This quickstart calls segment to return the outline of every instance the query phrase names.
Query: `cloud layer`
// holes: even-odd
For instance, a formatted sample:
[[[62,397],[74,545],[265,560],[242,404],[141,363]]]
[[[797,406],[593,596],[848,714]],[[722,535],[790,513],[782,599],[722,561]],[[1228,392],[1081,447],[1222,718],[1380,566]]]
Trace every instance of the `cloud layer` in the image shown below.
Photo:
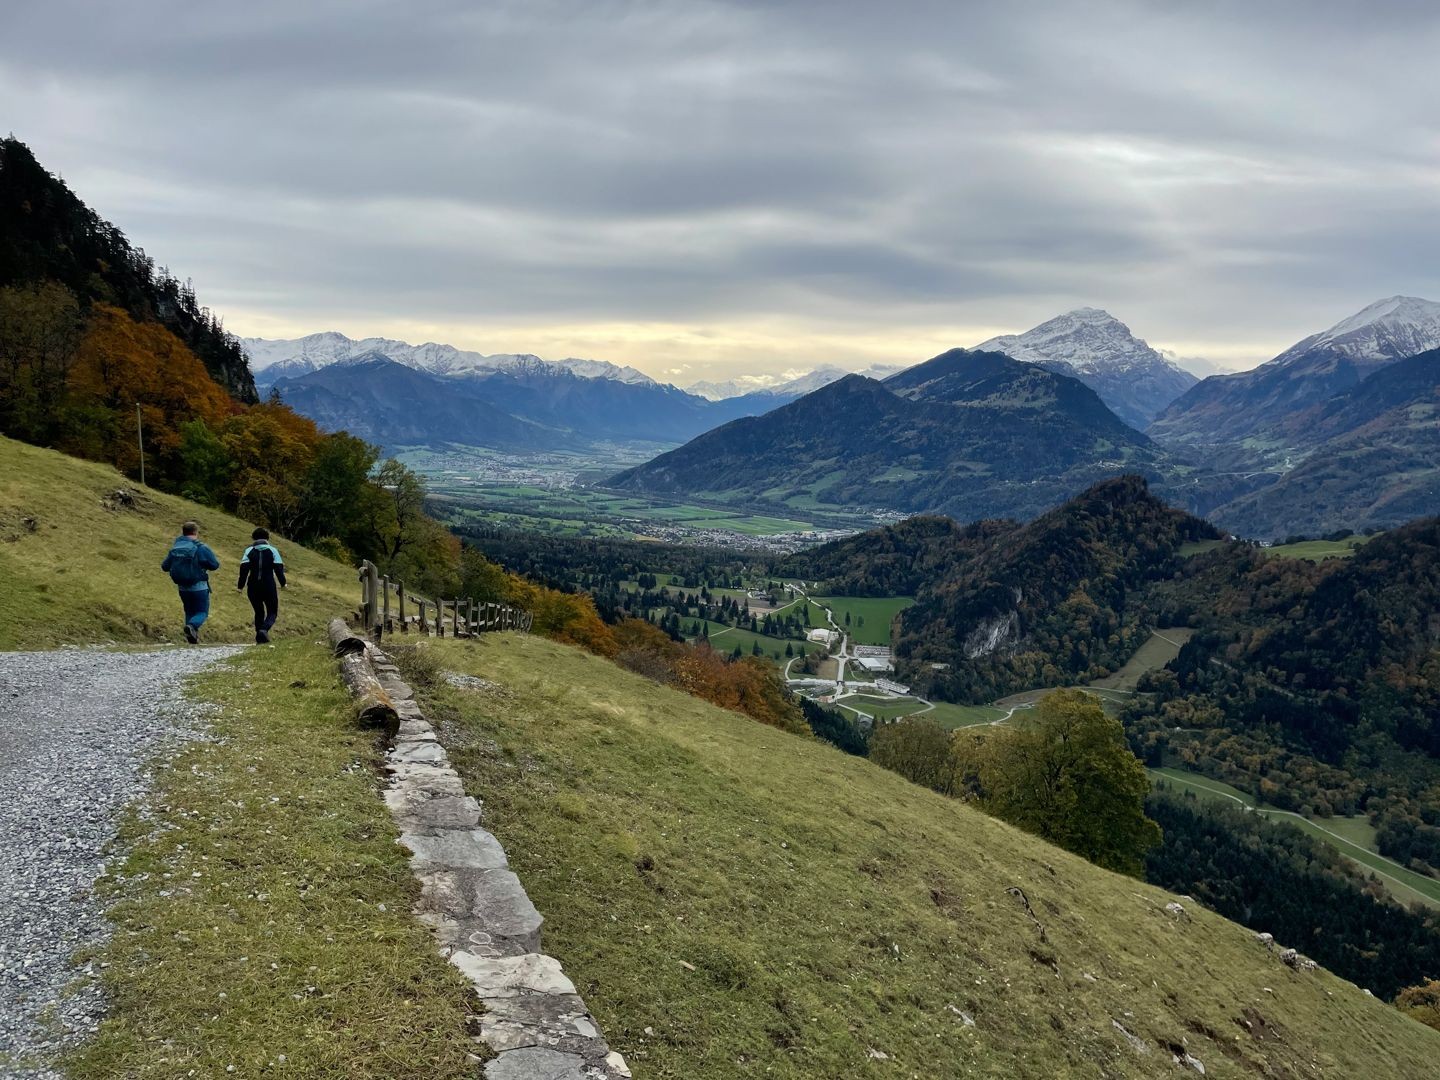
[[[486,350],[588,355],[699,379],[823,362],[909,362],[1086,304],[1107,308],[1157,345],[1238,365],[1251,364],[1385,294],[1440,295],[1440,64],[1440,19],[1432,5],[1057,3],[419,3],[20,3],[0,13],[0,94],[12,129],[98,209],[183,276],[241,333],[292,334],[324,329],[443,340]]]

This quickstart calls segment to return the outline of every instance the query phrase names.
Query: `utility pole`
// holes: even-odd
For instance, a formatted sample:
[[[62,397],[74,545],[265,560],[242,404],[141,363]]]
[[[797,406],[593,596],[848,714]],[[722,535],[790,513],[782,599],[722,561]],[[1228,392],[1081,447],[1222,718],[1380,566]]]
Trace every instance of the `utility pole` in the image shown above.
[[[143,438],[143,425],[140,405],[137,400],[136,405],[137,429],[137,439],[139,448],[140,460],[140,482],[143,487],[145,484],[145,462]]]

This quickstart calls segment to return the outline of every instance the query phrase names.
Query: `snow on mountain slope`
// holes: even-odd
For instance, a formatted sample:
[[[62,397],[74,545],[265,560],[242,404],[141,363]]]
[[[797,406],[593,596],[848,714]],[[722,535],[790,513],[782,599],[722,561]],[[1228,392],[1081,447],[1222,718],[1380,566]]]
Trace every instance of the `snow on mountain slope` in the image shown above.
[[[1000,351],[1014,359],[1035,363],[1062,363],[1078,371],[1086,373],[1144,371],[1161,368],[1182,376],[1185,372],[1144,341],[1133,336],[1128,326],[1103,310],[1085,307],[1055,317],[1021,334],[1001,335],[975,346],[975,350]]]
[[[406,366],[443,375],[461,375],[489,371],[523,374],[551,373],[560,369],[586,378],[603,378],[631,384],[654,385],[654,380],[632,367],[601,361],[572,358],[548,362],[532,354],[483,354],[433,342],[416,345],[392,339],[374,337],[356,340],[334,330],[294,339],[245,338],[240,341],[250,359],[252,370],[267,384],[272,384],[280,374],[297,375],[322,368],[341,360],[378,353]],[[277,370],[267,378],[265,374],[272,368]]]
[[[1267,364],[1286,365],[1304,354],[1323,349],[1360,361],[1383,363],[1415,355],[1440,346],[1440,303],[1416,297],[1394,296],[1374,302],[1328,329],[1299,342]]]
[[[1038,364],[1076,377],[1094,389],[1111,409],[1130,425],[1141,429],[1162,409],[1199,380],[1130,332],[1130,328],[1104,310],[1086,307],[1057,316],[1021,334],[1000,335],[975,346],[977,350],[1001,352],[1017,360]]]

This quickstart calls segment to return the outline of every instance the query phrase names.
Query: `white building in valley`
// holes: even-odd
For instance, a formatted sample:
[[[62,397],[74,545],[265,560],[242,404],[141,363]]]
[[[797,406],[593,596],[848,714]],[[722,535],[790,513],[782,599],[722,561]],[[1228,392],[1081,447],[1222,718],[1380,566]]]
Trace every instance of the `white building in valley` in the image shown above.
[[[900,684],[892,680],[882,678],[875,680],[875,685],[878,689],[897,695],[908,695],[911,689],[908,685]]]
[[[834,644],[839,636],[837,632],[826,628],[816,628],[811,630],[807,634],[807,640],[824,645],[828,648]]]

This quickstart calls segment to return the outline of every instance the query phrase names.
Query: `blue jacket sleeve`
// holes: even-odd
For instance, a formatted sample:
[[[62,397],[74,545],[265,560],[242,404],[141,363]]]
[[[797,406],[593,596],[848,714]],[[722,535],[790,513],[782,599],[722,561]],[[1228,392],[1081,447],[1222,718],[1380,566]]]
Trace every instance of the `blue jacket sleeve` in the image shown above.
[[[167,572],[170,570],[173,558],[173,551],[168,552],[161,565],[161,570]]]
[[[271,549],[274,556],[274,564],[273,569],[276,577],[282,587],[286,586],[286,579],[285,570],[282,558],[278,550],[272,547]]]
[[[206,545],[200,543],[198,554],[200,565],[207,570],[217,570],[221,567],[218,559],[212,550]]]

